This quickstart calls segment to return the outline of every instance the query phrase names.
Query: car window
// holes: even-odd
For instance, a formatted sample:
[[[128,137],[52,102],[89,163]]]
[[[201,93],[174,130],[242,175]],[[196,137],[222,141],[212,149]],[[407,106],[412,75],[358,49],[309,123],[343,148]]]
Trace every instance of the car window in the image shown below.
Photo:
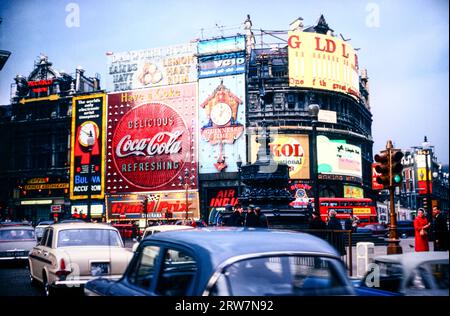
[[[33,230],[21,229],[18,228],[14,229],[15,228],[11,229],[0,230],[0,240],[5,241],[11,241],[29,239],[34,239],[35,237],[34,232]]]
[[[151,283],[154,277],[154,270],[156,262],[160,252],[160,247],[154,246],[145,246],[140,253],[137,262],[134,267],[131,271],[128,276],[128,281],[132,284],[138,287],[146,290],[150,290]]]
[[[197,266],[193,257],[181,250],[171,249],[167,249],[165,253],[160,275],[157,282],[156,293],[165,296],[182,296],[187,294],[193,279],[197,270]]]
[[[349,294],[345,277],[343,269],[338,270],[339,263],[335,259],[307,256],[285,256],[281,257],[274,257],[256,258],[240,261],[229,266],[225,272],[229,284],[231,295],[244,296],[290,295],[330,295]]]
[[[52,247],[53,235],[53,229],[49,229],[47,240],[45,244],[45,246],[50,248]]]
[[[39,245],[44,246],[46,244],[46,240],[49,232],[49,229],[45,229],[42,239],[40,240]]]
[[[372,287],[381,290],[393,292],[399,292],[401,289],[401,285],[403,278],[403,271],[401,263],[390,262],[376,261],[369,271],[368,271],[363,279],[362,286],[372,288]]]
[[[121,238],[116,230],[106,229],[67,229],[59,231],[58,236],[58,247],[88,246],[112,246],[121,247],[122,245]]]
[[[420,290],[431,289],[431,285],[428,279],[427,280],[426,272],[425,268],[423,266],[419,266],[413,270],[409,279],[406,287],[411,290]]]
[[[429,266],[429,270],[431,273],[438,289],[449,290],[449,264],[447,263],[431,263],[427,266]]]

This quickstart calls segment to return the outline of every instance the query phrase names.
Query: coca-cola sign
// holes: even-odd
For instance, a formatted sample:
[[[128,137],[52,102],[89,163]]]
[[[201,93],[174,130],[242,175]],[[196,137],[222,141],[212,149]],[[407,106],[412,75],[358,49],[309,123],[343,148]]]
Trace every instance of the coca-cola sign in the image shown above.
[[[161,190],[181,190],[185,188],[179,178],[180,175],[184,176],[186,167],[188,169],[190,176],[194,175],[196,179],[197,165],[196,167],[195,142],[196,138],[192,126],[195,122],[195,105],[196,95],[194,83],[177,87],[166,88],[172,92],[163,92],[164,88],[141,90],[134,92],[115,93],[108,96],[108,124],[110,129],[108,143],[107,189],[110,193]],[[190,181],[191,188],[196,188],[196,181],[193,186]],[[159,101],[155,96],[163,96]]]

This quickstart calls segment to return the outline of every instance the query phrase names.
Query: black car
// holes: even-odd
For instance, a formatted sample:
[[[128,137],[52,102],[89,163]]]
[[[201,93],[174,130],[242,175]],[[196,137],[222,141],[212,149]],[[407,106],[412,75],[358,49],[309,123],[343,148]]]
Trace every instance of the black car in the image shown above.
[[[347,275],[345,267],[339,255],[333,247],[323,240],[308,234],[264,229],[225,227],[215,227],[163,232],[146,237],[140,244],[122,278],[116,282],[103,278],[99,278],[86,283],[85,294],[91,296],[199,296],[203,295],[226,296],[317,295],[355,295],[354,289]]]
[[[414,225],[413,221],[407,220],[405,221],[397,221],[397,228],[398,236],[402,238],[413,237],[414,237],[415,234]]]

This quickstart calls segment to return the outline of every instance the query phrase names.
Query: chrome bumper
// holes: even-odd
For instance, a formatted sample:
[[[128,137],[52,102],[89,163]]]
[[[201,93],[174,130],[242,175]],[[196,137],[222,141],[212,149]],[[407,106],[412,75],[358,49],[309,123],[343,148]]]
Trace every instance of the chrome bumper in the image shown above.
[[[108,276],[82,277],[84,276],[77,278],[70,278],[67,280],[59,280],[54,282],[54,286],[60,287],[74,287],[83,285],[92,280],[98,278],[103,278],[111,280],[116,280],[120,279],[123,275],[106,275]]]

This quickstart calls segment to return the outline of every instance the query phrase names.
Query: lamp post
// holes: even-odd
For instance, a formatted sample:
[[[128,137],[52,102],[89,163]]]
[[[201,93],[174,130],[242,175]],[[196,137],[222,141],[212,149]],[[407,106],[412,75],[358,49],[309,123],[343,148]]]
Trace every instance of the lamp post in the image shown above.
[[[424,136],[424,142],[422,143],[423,151],[424,155],[425,153],[425,169],[426,191],[426,199],[427,203],[426,212],[429,223],[431,223],[432,217],[431,211],[432,207],[431,202],[431,193],[430,172],[430,167],[428,163],[428,159],[430,155],[430,144],[427,140],[427,136]]]
[[[238,157],[236,161],[236,163],[238,170],[238,199],[241,194],[241,172],[242,162],[241,157],[239,154]]]
[[[185,168],[184,172],[184,176],[179,175],[181,176],[178,177],[180,181],[180,185],[184,184],[185,190],[185,201],[186,205],[185,212],[185,219],[187,220],[189,216],[188,217],[189,205],[189,188],[190,182],[193,186],[194,185],[195,177],[194,175],[190,176],[189,168]],[[193,173],[195,170],[193,167],[191,170]]]
[[[89,134],[87,138],[88,151],[89,155],[88,172],[88,194],[87,217],[87,221],[90,222],[91,220],[91,199],[92,187],[91,189],[92,183],[92,177],[91,172],[92,166],[91,162],[92,154],[92,150],[95,143],[95,139],[92,133],[92,131],[89,131]]]
[[[312,150],[313,156],[312,163],[313,174],[314,200],[314,210],[316,213],[320,213],[320,209],[318,181],[318,169],[317,136],[317,130],[318,114],[321,107],[317,104],[310,104],[308,109],[312,120]]]

